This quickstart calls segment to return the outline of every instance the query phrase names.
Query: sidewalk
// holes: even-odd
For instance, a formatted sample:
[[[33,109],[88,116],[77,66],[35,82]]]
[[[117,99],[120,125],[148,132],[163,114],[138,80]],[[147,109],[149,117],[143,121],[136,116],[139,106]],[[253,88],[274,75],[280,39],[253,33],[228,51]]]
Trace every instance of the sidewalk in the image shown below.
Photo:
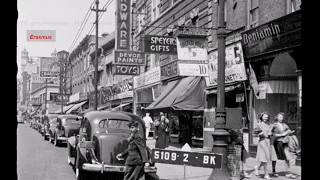
[[[167,164],[156,163],[156,167],[158,168],[158,174],[161,180],[183,180],[184,176],[183,172],[184,172],[183,166],[179,165],[175,165]],[[212,171],[212,169],[208,168],[194,167],[188,166],[186,168],[186,180],[208,180],[209,177]],[[260,177],[255,176],[254,173],[254,167],[257,163],[254,158],[249,158],[247,161],[247,165],[244,166],[244,170],[251,174],[251,178],[250,179],[254,180],[258,180],[263,179],[263,175]],[[278,180],[287,180],[289,179],[284,176],[285,166],[285,165],[283,161],[278,161],[277,164],[277,170],[280,176],[278,177],[273,178],[273,179]],[[295,174],[300,175],[295,179],[300,180],[301,180],[301,167],[299,166],[292,165],[291,168],[291,172]],[[147,146],[151,148],[151,149],[155,148],[155,140],[153,139],[148,139],[147,142]],[[192,148],[193,153],[194,152],[209,152],[211,151],[206,149],[200,148]],[[179,148],[171,146],[165,149],[171,150],[182,150]],[[271,163],[269,163],[268,166],[269,171],[271,171]],[[261,169],[260,173],[262,174],[263,173],[263,169]]]

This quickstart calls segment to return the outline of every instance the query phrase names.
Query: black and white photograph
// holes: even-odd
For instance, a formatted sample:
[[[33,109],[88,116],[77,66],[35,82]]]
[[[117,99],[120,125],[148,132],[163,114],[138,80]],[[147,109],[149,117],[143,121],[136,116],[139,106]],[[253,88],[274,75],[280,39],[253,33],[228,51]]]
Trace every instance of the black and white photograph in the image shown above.
[[[302,69],[305,53],[302,46],[303,38],[303,16],[302,0],[17,0],[17,21],[16,64],[17,110],[16,167],[18,180],[244,180],[279,180],[302,179],[301,155],[302,151]]]

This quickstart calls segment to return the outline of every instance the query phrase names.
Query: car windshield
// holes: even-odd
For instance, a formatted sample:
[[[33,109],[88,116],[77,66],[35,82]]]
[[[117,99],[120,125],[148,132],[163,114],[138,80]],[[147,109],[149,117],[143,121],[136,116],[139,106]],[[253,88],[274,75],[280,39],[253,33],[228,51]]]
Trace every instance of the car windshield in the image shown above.
[[[110,119],[108,120],[104,120],[100,121],[99,126],[100,128],[104,128],[119,129],[124,129],[128,130],[129,129],[128,125],[130,121],[122,120],[114,119]]]
[[[76,124],[80,125],[81,123],[81,121],[77,121],[76,118],[69,118],[65,120],[65,124],[69,125]]]

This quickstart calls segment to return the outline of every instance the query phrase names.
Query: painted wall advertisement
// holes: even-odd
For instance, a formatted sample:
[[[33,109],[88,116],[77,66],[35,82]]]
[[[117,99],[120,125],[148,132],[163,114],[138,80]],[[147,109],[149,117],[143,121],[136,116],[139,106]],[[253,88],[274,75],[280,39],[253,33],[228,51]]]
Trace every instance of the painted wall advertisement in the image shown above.
[[[134,77],[134,88],[138,88],[141,87],[158,82],[160,82],[161,78],[161,68],[159,67],[155,67],[146,72],[141,74],[138,76]]]
[[[60,73],[60,63],[58,58],[54,57],[41,57],[40,60],[40,77],[47,78],[58,78]]]
[[[109,101],[117,99],[121,99],[131,97],[133,97],[133,93],[132,88],[133,90],[133,84],[132,80],[127,80],[109,87],[105,87],[100,91],[101,95],[101,100],[102,104],[106,104]]]
[[[119,50],[129,50],[130,48],[130,40],[131,32],[130,34],[131,26],[131,0],[117,0],[116,3],[116,37],[115,35],[116,43],[116,49]]]
[[[157,54],[163,54],[176,55],[177,53],[177,51],[176,38],[163,36],[155,36],[147,35],[143,37],[144,41],[144,52],[148,53]]]
[[[195,38],[187,37],[189,38],[183,37],[178,37],[177,40],[177,50],[178,60],[183,60],[202,61],[207,61],[208,57],[207,46],[206,39],[204,38]]]
[[[243,55],[242,47],[240,42],[239,42],[226,46],[225,71],[225,83],[227,84],[235,82],[244,81],[247,79],[246,74]],[[215,50],[213,52],[209,54],[209,61],[208,65],[209,77],[206,77],[206,83],[208,87],[213,86],[217,86],[217,82],[218,60],[218,52],[219,51]]]
[[[178,64],[179,70],[179,75],[182,76],[201,76],[205,77],[208,76],[208,65],[206,64],[188,64],[180,63]]]

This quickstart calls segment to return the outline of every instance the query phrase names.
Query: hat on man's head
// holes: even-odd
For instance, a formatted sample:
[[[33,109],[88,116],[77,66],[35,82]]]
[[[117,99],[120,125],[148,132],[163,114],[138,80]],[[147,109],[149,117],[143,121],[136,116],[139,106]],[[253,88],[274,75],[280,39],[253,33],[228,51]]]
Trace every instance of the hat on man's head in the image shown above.
[[[132,121],[128,124],[129,128],[133,126],[134,127],[138,127],[139,126],[139,122],[135,121]]]

